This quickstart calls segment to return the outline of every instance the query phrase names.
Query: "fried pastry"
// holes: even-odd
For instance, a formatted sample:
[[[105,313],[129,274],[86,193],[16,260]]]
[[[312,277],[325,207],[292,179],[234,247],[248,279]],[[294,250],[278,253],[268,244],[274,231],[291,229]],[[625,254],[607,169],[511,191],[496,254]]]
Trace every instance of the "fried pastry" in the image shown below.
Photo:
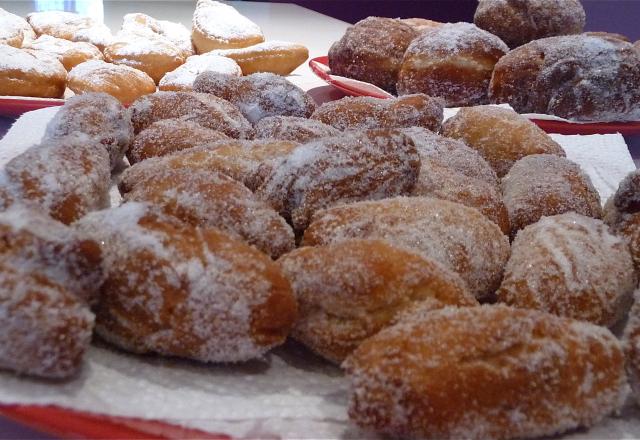
[[[3,44],[18,48],[28,45],[31,41],[36,39],[35,33],[30,25],[21,17],[0,8],[0,44]]]
[[[241,76],[242,72],[241,68],[233,59],[209,53],[201,55],[194,55],[187,58],[185,63],[163,76],[159,83],[159,90],[170,91],[193,91],[193,84],[197,76],[202,73],[207,71],[211,71],[222,74],[234,76]]]
[[[26,48],[43,52],[55,55],[68,72],[77,65],[86,61],[95,59],[100,60],[104,59],[103,55],[97,47],[87,42],[75,42],[46,35],[42,35],[25,46]]]
[[[49,10],[45,11],[34,12],[27,15],[27,20],[38,36],[43,35],[47,35],[72,41],[81,41],[90,43],[102,50],[110,43],[113,37],[108,27],[102,23],[97,22],[93,19],[89,17],[70,12]]]
[[[640,403],[640,290],[634,292],[633,298],[634,302],[630,310],[627,322],[625,326],[622,340],[626,358],[625,366],[633,394],[634,399]]]
[[[307,60],[309,56],[309,52],[307,48],[300,44],[274,40],[269,41],[242,48],[216,50],[212,52],[217,55],[229,58],[235,61],[240,67],[244,75],[248,75],[261,72],[268,72],[284,76],[288,75]]]
[[[65,92],[67,73],[63,65],[55,59],[44,60],[31,52],[0,43],[0,57],[3,61],[0,67],[0,95],[13,96],[27,96],[47,98],[61,98]]]
[[[163,20],[158,20],[148,15],[141,13],[130,13],[123,16],[121,32],[125,33],[134,34],[144,38],[149,38],[165,40],[178,47],[182,52],[185,58],[194,54],[194,48],[191,39],[191,31],[181,24]]]
[[[616,192],[607,202],[604,209],[604,220],[611,228],[612,232],[626,241],[634,261],[636,269],[640,269],[640,172],[635,171],[628,174],[621,182]]]
[[[301,117],[287,116],[271,116],[262,119],[255,124],[256,138],[268,138],[284,140],[289,140],[301,143],[324,137],[338,136],[341,132],[333,127],[316,120]]]

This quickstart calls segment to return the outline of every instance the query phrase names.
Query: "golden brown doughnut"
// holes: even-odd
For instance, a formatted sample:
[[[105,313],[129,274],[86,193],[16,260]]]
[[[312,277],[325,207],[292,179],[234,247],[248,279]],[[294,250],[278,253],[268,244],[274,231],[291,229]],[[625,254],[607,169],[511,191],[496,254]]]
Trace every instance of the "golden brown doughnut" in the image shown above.
[[[269,205],[259,199],[240,182],[217,172],[184,168],[172,168],[166,167],[158,173],[136,182],[135,186],[123,197],[125,201],[148,202],[162,208],[164,212],[194,226],[218,228],[233,238],[245,241],[273,258],[277,257],[295,248],[293,230]]]
[[[620,183],[616,193],[606,202],[604,210],[604,221],[610,226],[613,233],[625,240],[629,247],[636,269],[640,269],[640,171],[635,171],[628,174]]]
[[[159,90],[168,91],[193,91],[193,84],[197,76],[206,71],[211,71],[223,74],[235,76],[241,76],[242,72],[241,68],[233,59],[217,55],[210,52],[202,55],[194,55],[187,58],[185,63],[163,76],[159,83]]]
[[[181,24],[163,20],[157,20],[150,16],[142,13],[130,13],[124,15],[121,32],[137,35],[141,37],[166,40],[176,46],[182,51],[185,58],[194,54],[194,50],[191,38],[191,31]]]
[[[193,16],[192,39],[197,52],[201,54],[216,49],[240,48],[250,46],[264,41],[264,35],[259,27],[231,6],[217,1],[209,0],[198,0]]]
[[[0,9],[0,44],[4,44],[18,48],[28,44],[37,37],[36,36],[32,28],[24,19],[1,8]]]
[[[327,360],[340,364],[362,341],[395,322],[399,316],[419,306],[433,310],[449,305],[462,306],[474,306],[478,303],[469,292],[460,277],[435,261],[378,240],[349,240],[325,246],[299,248],[279,259],[278,263],[289,280],[299,303],[300,313],[291,335]]]
[[[410,139],[397,130],[369,130],[369,131],[345,133],[335,137],[323,138],[300,145],[281,163],[270,173],[256,194],[266,201],[291,223],[296,231],[301,232],[307,227],[315,211],[342,203],[349,203],[362,200],[373,200],[409,194],[415,185],[420,169],[420,160],[415,147]]]
[[[625,326],[622,341],[625,352],[626,359],[625,366],[633,394],[634,399],[640,403],[640,290],[636,290],[633,296],[633,304],[630,310],[627,322]]]
[[[400,438],[451,439],[504,439],[548,437],[578,427],[590,427],[621,408],[629,390],[624,371],[624,356],[617,338],[606,328],[532,310],[516,309],[503,306],[481,306],[461,308],[448,307],[425,314],[418,314],[382,331],[362,344],[344,363],[351,380],[349,416],[358,425]]]
[[[334,243],[354,238],[384,239],[397,246],[410,248],[424,256],[434,259],[460,275],[476,298],[482,299],[490,297],[499,286],[505,264],[509,256],[509,241],[497,225],[489,220],[477,210],[444,200],[422,197],[397,197],[376,201],[368,201],[338,206],[317,212],[305,233],[302,244],[311,246]]]
[[[82,133],[73,133],[63,137],[45,140],[39,145],[34,146],[5,164],[2,186],[13,195],[15,200],[35,205],[43,210],[56,220],[69,224],[83,216],[90,211],[107,207],[109,202],[108,190],[110,182],[110,169],[109,156],[105,148],[96,140]]]
[[[55,11],[46,11],[34,12],[27,15],[27,20],[37,35],[47,35],[68,40],[88,42],[96,46],[102,51],[110,43],[113,37],[108,27],[102,23],[98,23],[94,19],[71,12]]]
[[[439,131],[443,118],[443,110],[441,102],[426,95],[419,94],[390,99],[382,99],[370,97],[347,97],[334,101],[324,103],[314,112],[311,118],[332,126],[340,130],[355,129],[395,128],[404,127],[422,127],[434,131]]]
[[[493,168],[499,177],[503,177],[517,160],[530,154],[552,154],[564,157],[566,152],[553,139],[534,123],[510,109],[493,106],[463,107],[458,113],[443,124],[442,135],[464,141],[467,145],[479,152],[482,156]]]
[[[83,62],[94,59],[101,60],[105,59],[97,47],[87,42],[74,42],[46,35],[42,35],[34,41],[23,47],[35,50],[42,51],[55,55],[68,72],[77,65]]]
[[[312,114],[316,107],[315,101],[304,91],[281,76],[270,73],[257,73],[241,77],[226,75],[214,72],[205,72],[197,76],[193,86],[194,91],[211,94],[224,99],[236,105],[242,113],[252,124],[265,117],[272,116],[295,116],[308,118]]]
[[[411,44],[405,53],[398,75],[397,90],[399,95],[422,93],[443,99],[448,107],[476,105],[488,103],[487,90],[495,64],[509,49],[499,38],[468,23],[448,23],[441,26],[423,31]]]
[[[105,261],[106,280],[102,287],[101,301],[96,308],[96,332],[104,339],[123,349],[137,353],[154,353],[188,358],[206,362],[237,362],[261,357],[272,347],[283,343],[296,317],[297,305],[289,284],[278,267],[268,256],[214,228],[196,228],[169,216],[153,212],[148,205],[130,202],[116,208],[90,214],[78,222],[77,226],[102,244]]]
[[[125,152],[129,149],[133,139],[133,128],[127,112],[117,99],[105,93],[87,93],[69,98],[47,125],[44,139],[53,139],[66,136],[75,132],[83,133],[92,137],[100,143],[105,148],[109,155],[111,170],[115,169],[121,162]]]
[[[54,59],[44,60],[29,52],[4,44],[0,44],[0,57],[3,61],[0,67],[0,95],[15,96],[27,96],[49,98],[61,98],[65,92],[67,73],[63,65]]]
[[[624,316],[630,303],[631,295],[637,284],[632,258],[624,241],[610,234],[606,225],[601,221],[573,213],[567,213],[544,218],[520,231],[513,242],[511,256],[506,266],[504,279],[497,293],[498,300],[511,306],[535,309],[604,326],[611,327]]]
[[[152,157],[161,157],[179,151],[207,144],[231,140],[224,133],[204,127],[195,122],[181,119],[162,119],[153,123],[136,135],[131,147],[127,152],[127,157],[131,165]]]
[[[518,113],[540,113],[554,115],[571,120],[590,121],[623,121],[640,119],[640,90],[637,86],[640,82],[640,56],[632,44],[616,38],[584,35],[574,35],[547,38],[533,41],[510,52],[496,64],[489,90],[491,103],[509,103]]]
[[[138,98],[130,107],[131,118],[136,134],[158,120],[178,118],[195,122],[204,127],[219,131],[231,137],[244,139],[253,137],[253,128],[250,122],[246,120],[237,108],[232,104],[225,100],[208,94],[187,92],[158,92]]]
[[[143,72],[125,65],[117,65],[98,60],[91,60],[75,66],[69,73],[67,86],[75,93],[80,94],[91,92],[102,92],[113,96],[124,104],[129,104],[144,95],[155,92],[156,88],[153,79]]]
[[[420,34],[411,26],[397,19],[377,17],[368,17],[349,27],[341,39],[332,45],[328,54],[328,61],[332,74],[367,82],[375,85],[391,93],[395,93],[397,78],[404,54],[413,39]]]
[[[307,142],[316,139],[325,137],[338,136],[341,132],[333,127],[316,120],[301,117],[287,116],[271,116],[262,119],[255,124],[256,138],[288,140],[299,142]]]
[[[526,226],[536,222],[544,216],[550,216],[573,211],[586,216],[596,218],[602,218],[602,211],[599,194],[593,186],[589,176],[584,173],[578,165],[562,157],[546,154],[536,154],[527,156],[517,161],[506,176],[502,180],[503,199],[508,212],[511,229],[511,238],[515,237],[517,232]]]
[[[309,56],[309,52],[307,48],[300,44],[281,41],[271,40],[247,47],[243,48],[216,50],[211,53],[232,59],[239,65],[244,75],[248,75],[261,72],[268,72],[284,76],[288,75],[307,60]]]
[[[474,16],[474,23],[479,27],[501,38],[509,47],[513,48],[541,38],[563,35],[578,34],[583,31],[586,20],[585,10],[579,0],[528,0],[524,2],[516,0],[480,0]]]

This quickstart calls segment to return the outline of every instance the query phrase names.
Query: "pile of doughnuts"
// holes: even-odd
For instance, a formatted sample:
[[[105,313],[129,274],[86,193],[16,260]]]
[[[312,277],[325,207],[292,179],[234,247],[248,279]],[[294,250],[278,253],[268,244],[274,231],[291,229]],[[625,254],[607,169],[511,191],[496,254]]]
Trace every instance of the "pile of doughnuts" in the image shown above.
[[[229,5],[211,0],[201,0],[196,4],[191,31],[181,24],[157,19],[141,13],[125,14],[121,30],[114,35],[105,25],[90,18],[69,12],[53,11],[31,13],[24,19],[0,8],[0,56],[5,60],[0,67],[0,95],[60,98],[73,93],[102,92],[112,95],[127,105],[141,96],[160,90],[191,91],[197,75],[204,72],[214,72],[238,76],[262,72],[271,72],[283,75],[289,74],[309,57],[307,48],[299,44],[281,41],[266,41],[259,27]]]

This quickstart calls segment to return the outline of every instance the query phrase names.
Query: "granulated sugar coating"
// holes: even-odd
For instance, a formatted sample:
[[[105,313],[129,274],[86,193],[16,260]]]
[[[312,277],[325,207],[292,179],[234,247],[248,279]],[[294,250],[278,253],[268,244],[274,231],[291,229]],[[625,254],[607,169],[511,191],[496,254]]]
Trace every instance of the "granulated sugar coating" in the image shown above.
[[[515,309],[504,306],[482,306],[462,308],[448,307],[440,310],[407,316],[395,326],[386,329],[364,342],[344,364],[351,379],[350,418],[358,424],[401,438],[457,439],[462,438],[486,438],[505,439],[549,436],[579,427],[590,427],[621,407],[628,393],[621,343],[605,328],[532,310]]]
[[[298,142],[305,142],[324,137],[337,136],[340,134],[340,130],[316,120],[301,117],[287,116],[272,116],[261,119],[254,127],[256,131],[256,138],[269,138],[285,140],[290,140]]]

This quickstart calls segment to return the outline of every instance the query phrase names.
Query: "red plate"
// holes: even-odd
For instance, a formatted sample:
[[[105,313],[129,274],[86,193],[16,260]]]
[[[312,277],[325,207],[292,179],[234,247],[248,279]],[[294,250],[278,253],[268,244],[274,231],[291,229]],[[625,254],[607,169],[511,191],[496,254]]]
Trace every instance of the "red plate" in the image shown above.
[[[55,106],[60,106],[64,104],[65,100],[63,99],[41,98],[23,97],[18,97],[0,96],[0,116],[17,117],[29,111]]]
[[[571,134],[579,134],[583,135],[619,133],[626,136],[640,135],[640,121],[626,122],[600,123],[574,123],[551,120],[541,120],[532,118],[530,119],[548,133]],[[371,84],[342,77],[330,74],[327,56],[315,57],[309,61],[309,66],[316,75],[327,83],[351,96],[370,96],[380,98],[389,98],[393,96],[381,89]]]

